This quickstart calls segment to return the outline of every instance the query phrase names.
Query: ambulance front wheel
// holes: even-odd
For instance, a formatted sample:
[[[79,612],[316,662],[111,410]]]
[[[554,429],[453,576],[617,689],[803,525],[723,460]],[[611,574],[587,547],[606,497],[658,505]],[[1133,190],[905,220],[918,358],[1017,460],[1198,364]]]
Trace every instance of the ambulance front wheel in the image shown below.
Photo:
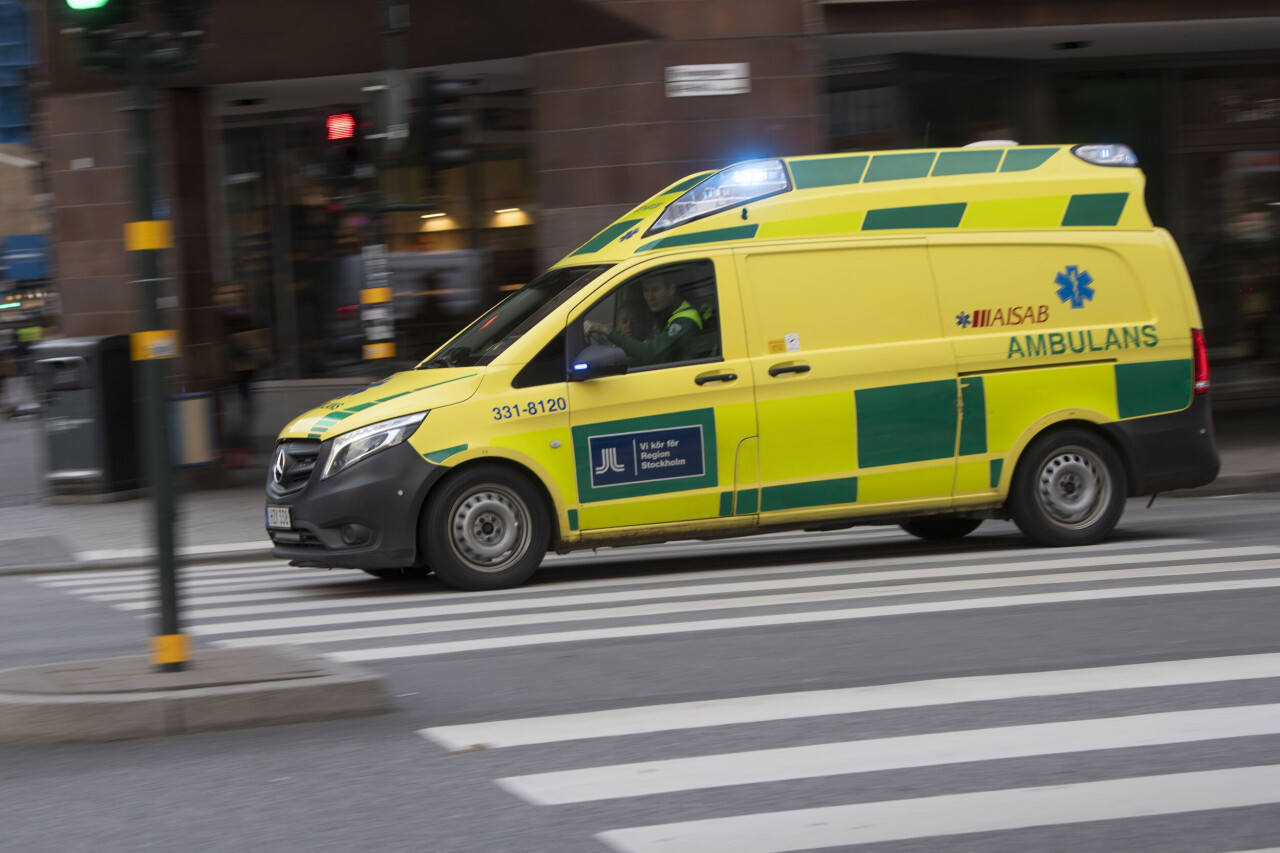
[[[1097,543],[1112,531],[1123,512],[1127,491],[1125,470],[1117,452],[1105,439],[1084,429],[1068,428],[1050,432],[1034,440],[1024,453],[1013,478],[1008,507],[1011,516],[1025,536],[1037,544],[1051,546],[1083,545]]]
[[[906,532],[916,537],[928,540],[946,540],[962,538],[977,529],[982,523],[982,519],[974,519],[954,517],[921,517],[900,524],[901,528]]]
[[[539,565],[548,548],[550,524],[548,512],[539,492],[525,476],[500,466],[485,465],[462,469],[445,480],[429,499],[423,519],[422,539],[428,564],[441,581],[457,588],[469,590],[489,590],[516,586],[528,579]]]

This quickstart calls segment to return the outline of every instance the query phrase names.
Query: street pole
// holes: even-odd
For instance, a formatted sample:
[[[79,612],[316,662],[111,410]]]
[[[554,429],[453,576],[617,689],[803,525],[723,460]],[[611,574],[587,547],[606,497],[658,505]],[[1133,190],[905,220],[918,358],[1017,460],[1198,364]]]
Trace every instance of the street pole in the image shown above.
[[[124,111],[131,113],[132,123],[128,151],[134,177],[135,219],[125,224],[125,250],[135,253],[143,331],[131,334],[131,356],[143,389],[147,467],[152,493],[160,610],[159,633],[151,638],[151,663],[164,673],[185,670],[190,658],[190,639],[180,632],[174,548],[174,479],[169,424],[165,361],[179,356],[177,331],[163,329],[160,304],[159,252],[173,247],[172,222],[158,217],[155,198],[155,150],[153,116],[160,90],[157,80],[160,72],[194,67],[194,49],[203,37],[203,22],[210,8],[206,0],[168,0],[151,4],[168,29],[163,32],[119,32],[116,27],[137,22],[140,4],[118,0],[65,0],[55,5],[66,27],[63,32],[79,39],[85,65],[124,74],[128,90]]]
[[[159,250],[172,246],[171,223],[156,217],[154,168],[155,148],[152,116],[158,95],[153,68],[171,58],[163,50],[154,51],[150,34],[133,32],[121,38],[129,85],[126,109],[132,115],[132,137],[129,144],[135,187],[135,220],[126,226],[126,248],[136,254],[143,332],[134,336],[133,357],[138,362],[144,390],[144,415],[148,465],[151,482],[160,610],[158,634],[152,637],[152,664],[165,673],[184,670],[189,660],[189,639],[180,633],[174,543],[173,469],[170,448],[166,383],[166,359],[177,357],[177,335],[163,329],[160,306]]]

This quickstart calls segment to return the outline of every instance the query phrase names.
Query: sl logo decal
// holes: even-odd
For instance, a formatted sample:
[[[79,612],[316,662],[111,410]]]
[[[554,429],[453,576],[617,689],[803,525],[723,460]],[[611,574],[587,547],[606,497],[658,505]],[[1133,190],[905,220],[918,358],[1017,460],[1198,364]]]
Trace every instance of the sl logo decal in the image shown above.
[[[1061,302],[1070,302],[1072,309],[1083,308],[1085,301],[1092,301],[1095,295],[1094,290],[1091,286],[1094,282],[1090,274],[1074,265],[1069,265],[1055,277],[1054,283],[1058,286],[1057,294]]]
[[[603,447],[602,454],[601,464],[593,470],[595,474],[602,474],[610,472],[624,472],[628,469],[619,462],[617,455],[617,449],[614,447]]]

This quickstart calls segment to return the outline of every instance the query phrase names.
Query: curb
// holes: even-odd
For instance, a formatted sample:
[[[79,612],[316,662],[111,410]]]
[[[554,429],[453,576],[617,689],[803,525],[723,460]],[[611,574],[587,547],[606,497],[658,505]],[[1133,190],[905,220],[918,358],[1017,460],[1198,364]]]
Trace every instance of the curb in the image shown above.
[[[84,552],[71,562],[0,566],[0,576],[110,570],[120,570],[155,567],[155,552],[147,549],[123,549],[114,557],[92,556],[111,552]],[[176,565],[212,564],[273,559],[270,543],[250,543],[238,543],[220,546],[195,546],[179,549],[175,556]]]
[[[0,743],[106,742],[260,726],[330,720],[373,715],[390,711],[382,676],[345,663],[330,661],[296,645],[265,648],[193,652],[190,668],[178,673],[156,673],[147,657],[135,657],[73,662],[0,671]]]

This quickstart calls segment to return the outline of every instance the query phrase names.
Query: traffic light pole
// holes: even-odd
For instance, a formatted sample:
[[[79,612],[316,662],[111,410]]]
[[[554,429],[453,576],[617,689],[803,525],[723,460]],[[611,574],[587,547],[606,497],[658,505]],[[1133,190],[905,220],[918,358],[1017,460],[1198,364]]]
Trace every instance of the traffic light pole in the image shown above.
[[[125,225],[125,249],[136,255],[143,331],[131,334],[131,356],[143,386],[147,465],[152,491],[160,610],[159,633],[152,637],[151,663],[164,673],[185,670],[190,658],[189,637],[180,633],[174,546],[174,481],[168,415],[165,361],[178,356],[177,331],[163,329],[160,305],[159,251],[173,247],[171,222],[157,218],[155,201],[155,147],[153,117],[159,95],[159,72],[194,67],[194,48],[203,36],[203,21],[209,10],[208,0],[168,0],[152,4],[168,32],[118,32],[115,28],[135,22],[139,9],[132,0],[53,0],[66,34],[79,39],[85,65],[126,74],[128,96],[124,109],[133,118],[128,150],[134,177],[135,219]]]
[[[189,659],[187,638],[180,633],[174,543],[174,490],[166,398],[166,359],[176,356],[176,336],[166,336],[161,320],[159,262],[158,253],[170,240],[168,223],[157,219],[155,208],[155,147],[153,121],[157,95],[153,66],[165,62],[162,52],[153,50],[153,41],[148,33],[133,33],[121,38],[129,85],[129,99],[125,109],[132,116],[132,137],[130,147],[135,189],[135,219],[125,245],[137,255],[143,333],[139,339],[152,345],[133,346],[134,358],[139,361],[144,388],[144,409],[147,452],[152,491],[160,612],[158,633],[153,639],[153,664],[163,672],[183,671]]]

